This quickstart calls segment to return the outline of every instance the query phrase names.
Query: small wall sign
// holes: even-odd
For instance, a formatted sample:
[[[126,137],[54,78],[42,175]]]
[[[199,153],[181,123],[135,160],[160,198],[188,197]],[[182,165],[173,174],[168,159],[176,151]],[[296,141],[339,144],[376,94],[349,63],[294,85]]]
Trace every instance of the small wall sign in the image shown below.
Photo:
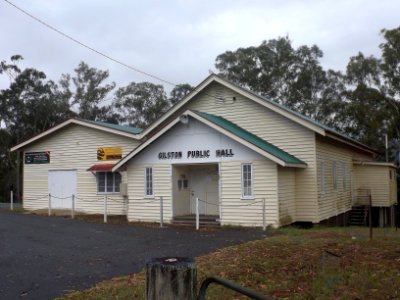
[[[117,160],[122,158],[122,147],[101,147],[97,148],[97,160],[102,161],[113,160]]]
[[[45,164],[50,163],[50,151],[45,151],[41,152],[29,152],[25,153],[25,160],[24,158],[25,164]]]

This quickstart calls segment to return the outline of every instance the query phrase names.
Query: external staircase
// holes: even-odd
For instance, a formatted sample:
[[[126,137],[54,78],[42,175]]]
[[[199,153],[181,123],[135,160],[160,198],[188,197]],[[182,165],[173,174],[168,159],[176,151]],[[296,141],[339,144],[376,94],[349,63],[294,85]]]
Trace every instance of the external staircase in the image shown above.
[[[348,225],[353,226],[366,226],[368,223],[368,206],[364,205],[359,205],[361,206],[353,206],[351,211],[350,212],[348,221]]]

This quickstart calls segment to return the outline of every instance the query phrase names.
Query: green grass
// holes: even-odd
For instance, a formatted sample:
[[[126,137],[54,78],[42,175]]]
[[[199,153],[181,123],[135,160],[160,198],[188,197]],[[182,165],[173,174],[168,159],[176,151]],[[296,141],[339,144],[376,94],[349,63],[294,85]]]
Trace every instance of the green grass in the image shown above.
[[[198,268],[198,287],[207,276],[218,276],[278,299],[400,299],[400,232],[393,229],[374,229],[374,239],[369,241],[368,229],[351,227],[332,228],[318,227],[311,229],[300,229],[290,227],[272,231],[275,236],[265,239],[222,249],[196,259]],[[59,299],[144,299],[144,272],[103,282],[88,290],[69,294]],[[208,299],[248,299],[212,284],[207,293]]]

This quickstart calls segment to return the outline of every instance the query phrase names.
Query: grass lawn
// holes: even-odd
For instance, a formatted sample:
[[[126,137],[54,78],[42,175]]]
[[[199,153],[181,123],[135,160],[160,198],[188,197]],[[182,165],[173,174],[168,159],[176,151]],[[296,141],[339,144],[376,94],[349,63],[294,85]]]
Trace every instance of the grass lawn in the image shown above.
[[[272,231],[275,236],[265,239],[222,249],[196,259],[198,268],[198,287],[207,276],[218,276],[277,299],[400,299],[400,232],[393,229],[374,229],[374,239],[369,241],[368,229],[355,227],[337,228],[316,227],[311,229],[286,228]],[[116,278],[102,282],[88,290],[69,294],[59,299],[144,299],[145,283],[145,274],[142,272],[124,277]],[[211,284],[207,293],[207,299],[248,299]]]

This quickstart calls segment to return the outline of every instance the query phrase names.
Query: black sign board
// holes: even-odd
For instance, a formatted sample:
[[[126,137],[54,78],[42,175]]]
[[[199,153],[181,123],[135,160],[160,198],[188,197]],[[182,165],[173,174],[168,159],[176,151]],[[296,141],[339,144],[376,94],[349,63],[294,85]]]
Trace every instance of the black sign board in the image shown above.
[[[46,151],[42,152],[29,152],[25,153],[25,164],[43,164],[50,163],[50,153],[49,151]]]

